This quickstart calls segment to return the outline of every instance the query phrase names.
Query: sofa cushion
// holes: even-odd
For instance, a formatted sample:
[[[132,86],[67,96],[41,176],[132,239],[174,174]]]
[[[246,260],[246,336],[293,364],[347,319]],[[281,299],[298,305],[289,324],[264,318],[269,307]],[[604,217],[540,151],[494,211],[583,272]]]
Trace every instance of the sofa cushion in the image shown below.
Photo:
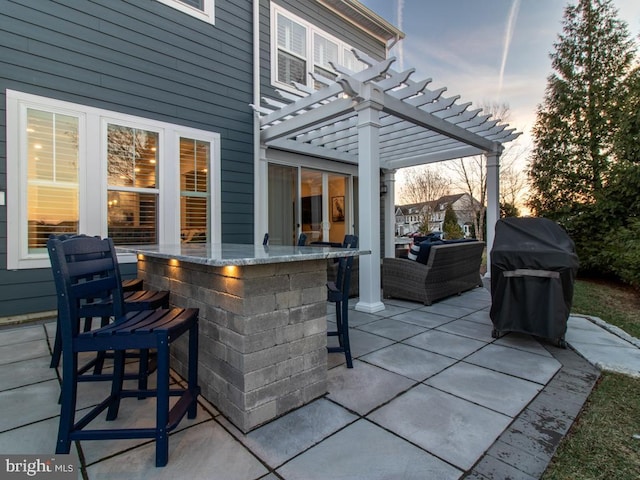
[[[444,243],[443,241],[439,240],[431,241],[433,240],[427,240],[420,243],[419,248],[419,252],[416,261],[426,265],[428,261],[431,246],[436,245],[440,245]]]
[[[472,238],[462,238],[460,239],[444,240],[443,243],[445,244],[449,244],[464,243],[475,242],[479,240]]]

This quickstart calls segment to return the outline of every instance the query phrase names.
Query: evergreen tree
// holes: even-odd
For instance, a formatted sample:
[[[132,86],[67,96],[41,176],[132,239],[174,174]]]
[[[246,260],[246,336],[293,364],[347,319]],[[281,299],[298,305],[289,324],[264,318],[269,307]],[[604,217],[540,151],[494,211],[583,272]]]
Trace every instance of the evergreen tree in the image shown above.
[[[617,11],[610,0],[579,0],[577,4],[566,6],[563,23],[563,32],[555,46],[555,52],[550,55],[555,72],[549,76],[543,103],[538,108],[534,133],[534,147],[529,168],[532,190],[529,205],[539,215],[566,222],[597,201],[606,185],[614,158],[613,146],[625,96],[629,89],[625,87],[625,77],[629,73],[635,54],[634,44],[629,37],[626,24],[617,18]]]
[[[614,151],[618,162],[632,164],[640,164],[640,68],[636,67],[627,77],[622,85],[624,102],[620,102],[619,122],[615,131],[614,140]]]
[[[519,217],[520,215],[519,209],[512,203],[504,202],[500,204],[500,216],[501,218],[510,217]]]
[[[443,230],[446,239],[456,239],[464,237],[464,233],[462,229],[458,223],[458,218],[450,203],[446,206],[445,215],[443,225]]]

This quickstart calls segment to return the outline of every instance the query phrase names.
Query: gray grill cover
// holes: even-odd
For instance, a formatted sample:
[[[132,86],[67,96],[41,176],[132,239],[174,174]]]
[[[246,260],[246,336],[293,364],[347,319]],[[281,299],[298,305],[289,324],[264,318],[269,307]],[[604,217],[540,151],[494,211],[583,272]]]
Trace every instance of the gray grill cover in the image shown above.
[[[491,255],[491,287],[492,303],[490,314],[494,327],[498,332],[507,331],[521,332],[553,339],[563,339],[572,303],[574,282],[578,267],[578,260],[573,242],[563,229],[554,222],[543,218],[504,218],[496,223],[495,237]]]

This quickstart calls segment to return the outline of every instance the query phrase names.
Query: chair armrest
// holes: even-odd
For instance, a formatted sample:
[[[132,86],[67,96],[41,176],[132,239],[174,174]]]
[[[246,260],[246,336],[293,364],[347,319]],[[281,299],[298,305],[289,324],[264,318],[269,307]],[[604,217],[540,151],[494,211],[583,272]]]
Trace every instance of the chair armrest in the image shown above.
[[[384,296],[424,302],[426,280],[430,269],[425,265],[408,259],[392,258],[383,258],[382,281]]]

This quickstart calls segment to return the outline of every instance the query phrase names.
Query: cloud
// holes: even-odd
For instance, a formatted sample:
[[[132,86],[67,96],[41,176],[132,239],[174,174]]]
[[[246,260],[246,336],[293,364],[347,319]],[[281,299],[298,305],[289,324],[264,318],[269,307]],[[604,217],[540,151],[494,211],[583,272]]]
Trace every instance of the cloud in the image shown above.
[[[401,30],[403,30],[403,22],[404,4],[404,0],[396,0],[396,7],[397,27]],[[404,42],[399,42],[397,49],[397,53],[400,71],[404,70]]]
[[[499,97],[502,91],[505,69],[509,51],[513,36],[514,27],[516,23],[520,5],[520,0],[514,0],[511,7],[507,23],[504,40],[504,44],[502,58],[499,75],[498,96]]]

